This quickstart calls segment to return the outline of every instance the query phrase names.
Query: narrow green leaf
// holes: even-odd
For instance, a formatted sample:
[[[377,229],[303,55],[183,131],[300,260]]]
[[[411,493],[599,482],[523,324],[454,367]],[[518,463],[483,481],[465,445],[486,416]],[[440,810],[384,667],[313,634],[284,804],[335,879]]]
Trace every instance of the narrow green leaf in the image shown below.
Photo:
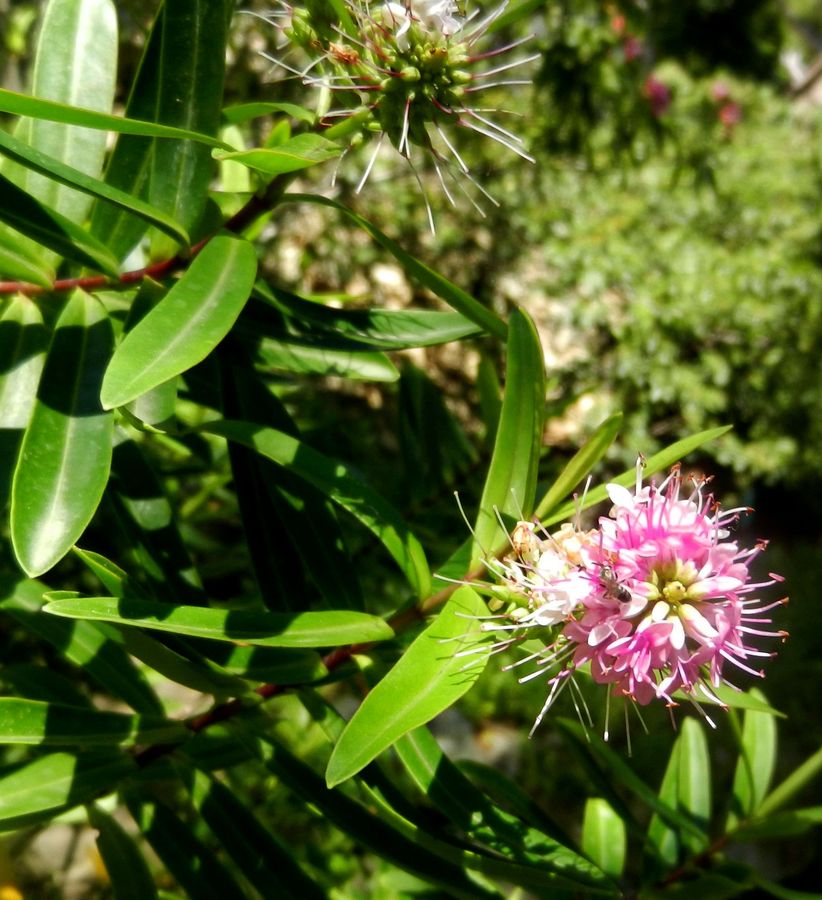
[[[2,302],[0,314],[0,509],[4,508],[8,497],[21,439],[31,417],[46,353],[48,338],[41,313],[36,303],[21,294]]]
[[[364,351],[359,348],[339,348],[331,342],[320,340],[277,339],[263,338],[256,350],[257,364],[260,369],[304,375],[337,376],[349,379],[390,383],[399,380],[399,372],[391,360],[381,352]]]
[[[482,328],[458,312],[411,309],[403,310],[359,309],[353,310],[340,309],[307,300],[284,290],[258,282],[255,291],[268,303],[274,306],[293,322],[318,328],[335,335],[352,339],[385,351],[437,345],[481,334]]]
[[[178,606],[134,599],[84,597],[71,599],[59,599],[48,603],[44,611],[55,615],[86,620],[111,622],[126,626],[139,627],[216,640],[273,647],[314,648],[373,642],[391,638],[394,631],[381,619],[363,612],[334,610],[298,613],[291,615],[265,612],[225,610],[188,606]]]
[[[222,119],[229,124],[241,124],[251,119],[269,115],[272,113],[281,112],[298,121],[303,121],[310,125],[315,121],[315,114],[310,110],[292,103],[284,102],[250,102],[230,106],[222,109]]]
[[[764,878],[758,875],[754,874],[754,879],[756,884],[769,894],[779,900],[822,900],[822,892],[809,892],[792,889]]]
[[[668,468],[696,449],[728,432],[732,426],[723,426],[703,431],[678,441],[648,458],[645,462],[644,473],[645,477],[649,477],[658,472]],[[577,504],[573,499],[565,503],[545,519],[542,523],[546,527],[558,522],[569,519],[577,510]],[[605,485],[601,485],[587,492],[582,509],[587,509],[607,499],[607,490]],[[610,483],[626,486],[634,485],[637,471],[633,468],[612,479]]]
[[[162,300],[129,332],[116,350],[103,379],[101,399],[105,408],[121,406],[185,371],[204,359],[226,335],[236,320],[249,296],[255,278],[257,262],[253,246],[244,240],[225,235],[216,237],[207,244],[185,273]]]
[[[745,711],[741,740],[741,750],[735,770],[732,795],[732,806],[728,816],[727,829],[732,829],[741,818],[747,818],[754,814],[765,796],[770,785],[776,763],[777,747],[777,736],[775,718],[766,712],[752,711]],[[768,702],[760,690],[752,689],[750,693],[757,699]]]
[[[398,564],[419,597],[427,596],[430,589],[430,574],[421,545],[392,507],[345,465],[321,454],[288,434],[248,422],[221,420],[203,425],[202,430],[243,444],[309,482],[350,513],[375,534]]]
[[[461,868],[451,861],[442,859],[409,838],[394,826],[379,819],[367,808],[336,791],[329,790],[314,772],[280,745],[273,743],[264,735],[259,745],[267,768],[305,800],[317,807],[325,817],[347,835],[395,865],[445,890],[448,897],[463,898],[470,900],[483,897],[499,897],[497,893],[484,888],[469,878]]]
[[[113,187],[104,182],[31,147],[0,130],[0,153],[31,172],[37,173],[57,185],[64,185],[73,189],[71,193],[77,192],[102,199],[138,217],[155,226],[183,245],[187,245],[189,241],[186,231],[168,215],[146,202]]]
[[[700,837],[690,831],[682,834],[683,844],[693,853],[697,853],[705,849],[708,841],[707,832],[710,821],[712,800],[711,795],[711,769],[706,738],[702,725],[694,718],[688,717],[683,720],[679,739],[678,806],[704,834]]]
[[[535,513],[536,518],[542,519],[552,512],[560,501],[569,496],[604,456],[616,437],[622,424],[622,413],[616,413],[601,423],[588,440],[574,455],[564,468],[543,498],[537,505]]]
[[[84,107],[69,105],[0,88],[0,112],[13,115],[29,117],[87,128],[139,136],[181,140],[192,140],[209,146],[231,150],[230,146],[212,136],[181,128],[117,116]]]
[[[228,0],[165,0],[160,8],[148,38],[126,108],[126,115],[132,119],[145,120],[197,132],[201,135],[216,135],[219,129],[227,37]],[[166,140],[122,133],[109,160],[105,180],[111,185],[146,200],[169,215],[190,232],[197,226],[203,214],[214,166],[209,149],[201,140]],[[104,241],[118,259],[123,258],[145,232],[145,223],[109,205],[97,203],[92,211],[91,232]],[[172,249],[162,246],[163,255]]]
[[[90,109],[110,113],[114,97],[118,47],[117,18],[114,4],[109,0],[49,0],[41,23],[32,78],[32,95],[52,101],[72,105],[80,101]],[[24,144],[59,163],[70,164],[81,174],[95,177],[101,173],[107,135],[99,131],[82,129],[48,121],[28,119],[21,123],[18,134]],[[76,224],[82,223],[89,209],[90,199],[44,175],[28,171],[17,184],[45,205]]]
[[[529,515],[533,505],[544,418],[545,384],[543,355],[538,334],[530,318],[521,310],[513,310],[509,326],[505,393],[492,457],[485,483],[474,533],[474,548],[472,554],[472,565],[486,553],[491,553],[503,544],[505,537],[498,520],[498,515],[516,520]]]
[[[6,279],[20,281],[46,288],[50,287],[55,277],[54,268],[40,258],[40,255],[33,251],[26,242],[9,230],[0,228],[0,280]]]
[[[729,707],[735,709],[748,710],[765,713],[775,718],[786,718],[785,714],[770,705],[764,696],[753,690],[742,692],[727,685],[718,685],[711,688],[713,694],[715,694],[722,707]],[[682,691],[678,691],[673,694],[675,699],[680,699],[686,701],[690,700],[689,695]],[[699,702],[708,705],[716,705],[716,701],[706,698],[701,698]]]
[[[37,243],[72,261],[114,277],[119,274],[117,259],[98,240],[65,217],[36,200],[32,195],[0,174],[0,220]]]
[[[341,146],[318,135],[310,133],[304,133],[296,136],[274,148],[228,152],[213,150],[213,157],[224,162],[230,160],[271,176],[275,176],[302,170],[337,157],[343,152]]]
[[[459,312],[486,331],[500,339],[507,339],[507,327],[503,321],[466,292],[405,251],[392,239],[367,220],[333,200],[317,195],[288,193],[281,202],[307,202],[328,206],[341,212],[366,232],[381,246],[394,256],[409,274]]]
[[[798,809],[775,814],[763,819],[756,818],[745,822],[733,831],[732,836],[734,841],[744,841],[764,839],[780,839],[802,835],[812,828],[822,824],[822,806],[817,806]]]
[[[675,865],[679,858],[680,848],[679,832],[662,819],[659,814],[654,813],[649,824],[647,835],[648,844],[654,850],[656,858],[669,870]],[[673,746],[663,777],[659,793],[659,801],[671,808],[676,808],[679,794],[679,776],[680,768],[679,755],[682,742],[678,737]]]
[[[299,684],[307,684],[324,678],[328,672],[319,655],[315,651],[300,649],[277,649],[255,646],[225,647],[216,645],[207,650],[208,657],[216,662],[225,671],[252,681],[274,683],[282,685]]]
[[[765,817],[783,806],[822,772],[822,747],[796,768],[791,774],[772,790],[759,806],[758,813],[759,817]]]
[[[71,622],[42,615],[41,610],[45,585],[37,581],[13,578],[0,576],[0,609],[9,614],[27,630],[48,642],[66,659],[80,668],[102,688],[120,698],[140,713],[161,718],[164,713],[163,707],[142,675],[134,666],[129,656],[103,633],[102,626],[84,622]]]
[[[261,896],[298,900],[321,900],[327,895],[300,868],[295,861],[293,851],[278,840],[260,824],[249,808],[234,796],[232,792],[217,781],[198,771],[194,776],[191,794],[193,804],[224,850],[249,882],[258,890]]]
[[[182,741],[189,736],[188,730],[180,724],[137,716],[93,710],[35,700],[1,697],[0,702],[0,744],[66,745],[89,746],[132,746],[138,743],[169,743]]]
[[[244,897],[244,892],[225,867],[216,857],[214,851],[198,838],[191,827],[160,801],[143,797],[137,788],[127,790],[125,797],[130,812],[137,823],[140,831],[173,876],[189,897],[199,900],[221,900]]]
[[[26,663],[4,665],[0,671],[0,682],[9,690],[20,696],[30,700],[39,700],[77,707],[91,707],[89,697],[81,691],[81,685],[76,685],[64,675],[45,666]]]
[[[72,808],[113,789],[121,779],[137,769],[130,756],[110,753],[86,753],[78,755],[65,752],[55,752],[32,760],[0,768],[0,831],[12,831]]]
[[[345,729],[330,758],[326,774],[327,784],[332,787],[351,777],[407,732],[427,722],[450,706],[470,689],[484,668],[487,656],[478,645],[488,637],[481,629],[478,618],[487,614],[487,607],[473,589],[465,585],[454,593],[435,619],[416,639],[391,670],[370,692]],[[478,656],[470,655],[480,649]]]
[[[114,896],[118,900],[152,900],[157,897],[157,890],[149,868],[135,841],[115,819],[93,804],[87,807],[89,825],[97,830],[96,843],[110,880]]]
[[[613,877],[621,877],[625,865],[627,841],[625,824],[606,801],[600,798],[589,798],[586,802],[583,822],[582,843],[583,850],[602,870]]]
[[[112,452],[113,416],[103,411],[99,402],[100,379],[111,352],[113,337],[110,321],[98,300],[78,289],[71,295],[58,320],[47,356],[33,413],[23,439],[12,486],[11,533],[15,553],[22,568],[33,577],[45,572],[60,560],[84,531],[95,512],[108,479]]]

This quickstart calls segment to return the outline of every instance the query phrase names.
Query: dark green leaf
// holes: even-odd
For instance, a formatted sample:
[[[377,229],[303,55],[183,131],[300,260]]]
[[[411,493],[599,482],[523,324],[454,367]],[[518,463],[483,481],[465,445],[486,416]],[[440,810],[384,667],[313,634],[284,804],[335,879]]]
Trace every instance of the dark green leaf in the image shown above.
[[[383,353],[358,349],[339,349],[321,340],[278,339],[264,338],[256,349],[257,364],[260,369],[306,375],[328,376],[333,375],[349,379],[382,382],[395,382],[400,376],[393,362]]]
[[[320,680],[327,675],[328,671],[317,653],[309,650],[297,649],[273,649],[265,647],[247,647],[243,646],[230,648],[216,646],[207,650],[209,658],[215,660],[225,671],[250,680],[284,685],[297,684],[305,684]]]
[[[113,745],[130,746],[139,743],[167,743],[183,741],[190,733],[180,724],[137,716],[94,710],[35,700],[1,697],[0,702],[0,744],[13,744],[99,746]]]
[[[61,559],[83,532],[94,514],[108,479],[112,453],[113,415],[102,410],[99,398],[101,376],[110,355],[113,339],[111,324],[98,300],[78,289],[72,295],[59,317],[47,356],[32,416],[23,438],[12,487],[11,532],[15,553],[20,564],[32,577],[47,571]]]
[[[249,882],[258,890],[261,896],[298,900],[322,900],[326,895],[299,867],[294,860],[293,850],[285,846],[260,824],[248,807],[241,802],[222,784],[202,773],[195,773],[191,801],[224,850]]]
[[[89,825],[97,831],[96,843],[110,880],[115,900],[150,900],[157,897],[157,891],[148,866],[134,840],[114,818],[92,804],[87,807]]]
[[[112,753],[87,753],[76,755],[66,752],[55,752],[32,760],[0,768],[0,831],[16,830],[84,803],[97,796],[113,789],[119,781],[137,768],[131,757]]]
[[[732,805],[726,828],[731,830],[740,818],[747,818],[754,814],[767,793],[774,771],[777,753],[777,736],[775,718],[766,712],[747,710],[745,714],[741,738],[741,751],[738,759],[733,782]],[[750,692],[755,699],[768,702],[760,691],[754,689]]]
[[[327,206],[340,211],[366,232],[379,244],[396,258],[409,274],[459,312],[486,331],[503,340],[507,337],[507,327],[503,321],[463,290],[405,251],[394,241],[367,220],[335,201],[318,195],[298,194],[289,194],[284,197],[282,202],[309,202]]]
[[[296,120],[312,124],[316,115],[310,110],[292,103],[284,102],[250,102],[230,106],[223,109],[222,118],[227,124],[241,124],[251,119],[268,115],[272,113],[282,112]]]
[[[161,802],[142,795],[137,789],[131,789],[125,795],[128,808],[138,825],[140,831],[172,875],[189,896],[198,900],[224,900],[243,897],[244,893],[221,862],[217,860],[212,849],[205,845],[194,833],[191,827]]]
[[[687,815],[702,832],[702,836],[697,836],[691,831],[682,834],[682,842],[695,854],[705,849],[708,841],[707,832],[711,814],[711,769],[704,729],[696,719],[689,717],[683,720],[679,738],[680,746],[678,754],[679,767],[678,780],[678,805],[680,810]]]
[[[679,832],[664,821],[656,812],[652,817],[648,828],[647,839],[649,846],[653,849],[658,860],[668,869],[672,868],[679,858],[680,848]],[[678,738],[674,743],[663,777],[659,793],[659,798],[662,803],[671,808],[676,808],[679,794],[679,774],[680,770],[679,755],[682,743]]]
[[[117,623],[126,626],[141,627],[189,636],[261,646],[304,648],[327,647],[386,640],[394,635],[390,628],[381,618],[360,612],[335,610],[290,614],[277,614],[268,612],[223,610],[189,606],[177,606],[133,599],[103,598],[56,599],[45,607],[46,612],[64,617]]]
[[[63,185],[73,188],[71,195],[77,192],[102,199],[152,224],[178,242],[187,245],[189,240],[186,231],[170,217],[160,210],[141,200],[115,188],[89,175],[31,147],[0,130],[0,153],[29,170],[40,174],[56,186]],[[34,194],[45,203],[47,198]],[[52,207],[60,212],[60,208]],[[54,192],[41,192],[47,194]]]
[[[184,372],[205,358],[227,334],[248,298],[254,281],[257,263],[253,246],[246,241],[225,235],[216,237],[207,244],[184,274],[168,293],[125,337],[114,353],[103,380],[101,399],[106,409],[121,406],[153,388]]]
[[[814,827],[822,824],[822,806],[816,806],[778,813],[763,819],[754,819],[745,822],[731,833],[734,841],[746,841],[773,838],[777,839],[802,835]]]
[[[75,686],[69,678],[45,666],[26,663],[4,665],[0,671],[0,681],[6,688],[27,699],[58,703],[70,706],[91,707],[90,698],[80,690],[81,685]]]
[[[180,128],[206,135],[216,135],[219,127],[224,74],[228,0],[164,0],[152,27],[126,107],[127,117]],[[111,185],[146,200],[169,215],[189,232],[199,223],[204,211],[213,168],[209,147],[200,141],[176,140],[121,134],[109,160],[105,180]],[[145,224],[121,210],[98,203],[92,211],[92,233],[105,242],[117,258],[123,258],[145,232]]]
[[[329,760],[326,776],[329,786],[337,785],[354,775],[384,750],[409,731],[427,722],[450,706],[470,688],[483,670],[488,656],[480,645],[488,636],[481,630],[478,618],[487,614],[487,608],[479,596],[467,585],[457,590],[435,619],[417,638],[390,671],[369,693],[341,736]]]
[[[793,772],[771,791],[759,806],[758,813],[759,817],[765,817],[783,806],[798,793],[809,783],[818,776],[822,768],[822,747],[796,768]]]
[[[498,520],[498,515],[515,521],[529,515],[533,505],[543,428],[545,397],[545,381],[543,355],[538,335],[531,319],[521,310],[513,310],[509,326],[505,393],[492,457],[485,483],[474,533],[474,549],[472,555],[472,565],[485,554],[492,554],[506,538]]]
[[[16,579],[6,576],[0,578],[0,609],[9,614],[26,629],[54,646],[62,656],[80,668],[103,688],[123,700],[139,713],[162,718],[164,710],[143,676],[134,666],[129,656],[103,633],[102,627],[87,622],[70,622],[43,615],[41,611],[43,592],[48,589],[42,583],[25,579]]]
[[[252,423],[223,420],[203,425],[203,430],[243,444],[309,482],[354,516],[377,536],[398,564],[419,597],[427,597],[430,587],[430,575],[422,547],[394,509],[379,495],[343,464],[324,456],[290,435]]]
[[[39,244],[72,261],[114,277],[118,276],[118,264],[116,258],[94,237],[56,211],[39,202],[31,195],[0,174],[0,220]]]

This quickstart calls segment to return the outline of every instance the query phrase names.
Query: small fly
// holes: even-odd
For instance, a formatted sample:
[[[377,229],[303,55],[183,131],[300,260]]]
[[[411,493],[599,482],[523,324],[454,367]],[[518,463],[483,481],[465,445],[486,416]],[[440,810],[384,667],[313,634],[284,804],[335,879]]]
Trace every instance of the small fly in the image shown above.
[[[630,591],[618,581],[615,571],[611,566],[607,565],[600,566],[599,577],[600,586],[604,589],[605,596],[623,603],[631,602],[632,598]]]

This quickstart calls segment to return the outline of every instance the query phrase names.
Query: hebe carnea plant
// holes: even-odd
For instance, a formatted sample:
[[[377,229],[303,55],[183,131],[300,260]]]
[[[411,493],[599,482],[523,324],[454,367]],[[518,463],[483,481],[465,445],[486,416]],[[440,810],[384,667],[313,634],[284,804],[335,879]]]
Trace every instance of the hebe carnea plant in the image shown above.
[[[42,11],[29,91],[0,90],[0,110],[9,117],[0,135],[0,408],[4,557],[1,598],[5,647],[0,704],[0,826],[24,858],[27,842],[56,819],[93,829],[113,897],[158,897],[160,883],[191,897],[406,896],[392,879],[406,872],[411,889],[456,897],[535,896],[730,896],[757,887],[785,897],[752,863],[734,862],[727,848],[813,825],[819,809],[783,809],[820,766],[814,757],[790,781],[771,787],[776,748],[775,712],[759,691],[743,692],[736,675],[757,677],[779,631],[777,575],[751,570],[766,543],[751,545],[734,534],[742,510],[723,511],[700,478],[686,479],[678,460],[723,433],[719,428],[683,440],[600,485],[601,462],[619,432],[619,414],[605,421],[548,484],[540,480],[547,385],[539,336],[525,307],[500,316],[333,196],[339,166],[360,166],[355,188],[364,209],[378,154],[392,148],[410,168],[433,230],[439,200],[468,196],[467,222],[491,197],[474,168],[478,142],[532,164],[524,139],[499,121],[512,91],[523,91],[538,53],[529,21],[539,4],[349,1],[280,3],[254,25],[273,33],[274,63],[291,78],[275,80],[266,103],[224,105],[225,57],[236,13],[230,0],[199,4],[168,0],[158,4],[122,114],[112,112],[118,44],[116,9],[109,0],[48,0]],[[395,465],[372,437],[384,421],[347,422],[338,400],[363,380],[395,382],[399,350],[477,341],[494,349],[484,364],[489,454],[460,485],[456,478],[478,454],[432,380],[404,371],[403,388],[422,405],[415,438],[437,459],[450,513],[423,531],[407,492],[378,474]],[[436,742],[429,723],[496,670],[507,683],[539,681],[545,690],[530,714],[535,742],[546,733],[565,738],[568,763],[593,772],[569,829],[504,773],[480,762],[461,768]],[[296,202],[319,207],[363,232],[440,305],[350,309],[288,291],[260,226]],[[628,738],[609,718],[617,709],[643,741],[643,708],[672,718],[661,784],[633,769]],[[713,743],[736,760],[726,806],[711,800]],[[492,358],[504,359],[504,391],[487,392]]]

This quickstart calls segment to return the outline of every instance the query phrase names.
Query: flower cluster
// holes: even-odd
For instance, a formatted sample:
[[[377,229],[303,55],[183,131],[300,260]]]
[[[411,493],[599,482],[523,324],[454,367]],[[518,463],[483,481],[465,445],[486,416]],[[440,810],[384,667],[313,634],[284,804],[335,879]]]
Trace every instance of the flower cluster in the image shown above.
[[[487,563],[515,602],[510,611],[483,624],[486,629],[505,632],[491,649],[494,653],[525,639],[539,638],[542,646],[507,668],[533,663],[535,670],[520,680],[525,681],[548,672],[549,696],[536,721],[536,727],[576,670],[585,665],[594,681],[642,706],[658,699],[673,707],[677,691],[689,699],[710,723],[699,703],[700,696],[722,706],[715,689],[728,682],[725,671],[729,665],[754,676],[764,675],[752,661],[774,654],[750,646],[751,637],[784,638],[787,633],[770,629],[770,610],[787,601],[763,602],[750,595],[783,579],[774,574],[759,584],[751,580],[750,564],[765,548],[764,541],[746,550],[730,539],[729,528],[743,510],[722,511],[698,480],[688,495],[683,492],[683,479],[677,466],[660,486],[642,484],[640,465],[634,491],[612,483],[606,487],[614,507],[595,530],[581,531],[567,524],[554,534],[543,533],[532,523],[519,523],[512,535],[512,553],[504,559]]]
[[[460,176],[467,178],[488,200],[494,201],[474,178],[448,131],[455,126],[491,139],[531,162],[520,138],[488,116],[495,111],[475,101],[488,89],[502,85],[527,84],[528,80],[510,78],[504,73],[538,58],[538,54],[498,64],[487,61],[524,43],[530,37],[484,52],[478,49],[490,26],[508,6],[506,0],[484,19],[468,12],[454,0],[404,0],[400,2],[369,3],[365,0],[346,0],[346,16],[338,21],[329,18],[328,3],[318,12],[311,3],[297,8],[282,0],[278,21],[290,45],[300,47],[312,58],[308,67],[294,68],[281,57],[277,62],[301,77],[306,84],[322,88],[332,99],[322,118],[333,138],[347,137],[353,146],[374,135],[376,144],[356,189],[358,193],[367,182],[381,148],[388,142],[408,161],[421,184],[413,163],[412,148],[417,148],[431,160],[446,198],[453,204],[449,181],[464,190]],[[339,96],[354,98],[356,105],[336,109],[333,99]],[[469,199],[482,212],[469,193]]]

